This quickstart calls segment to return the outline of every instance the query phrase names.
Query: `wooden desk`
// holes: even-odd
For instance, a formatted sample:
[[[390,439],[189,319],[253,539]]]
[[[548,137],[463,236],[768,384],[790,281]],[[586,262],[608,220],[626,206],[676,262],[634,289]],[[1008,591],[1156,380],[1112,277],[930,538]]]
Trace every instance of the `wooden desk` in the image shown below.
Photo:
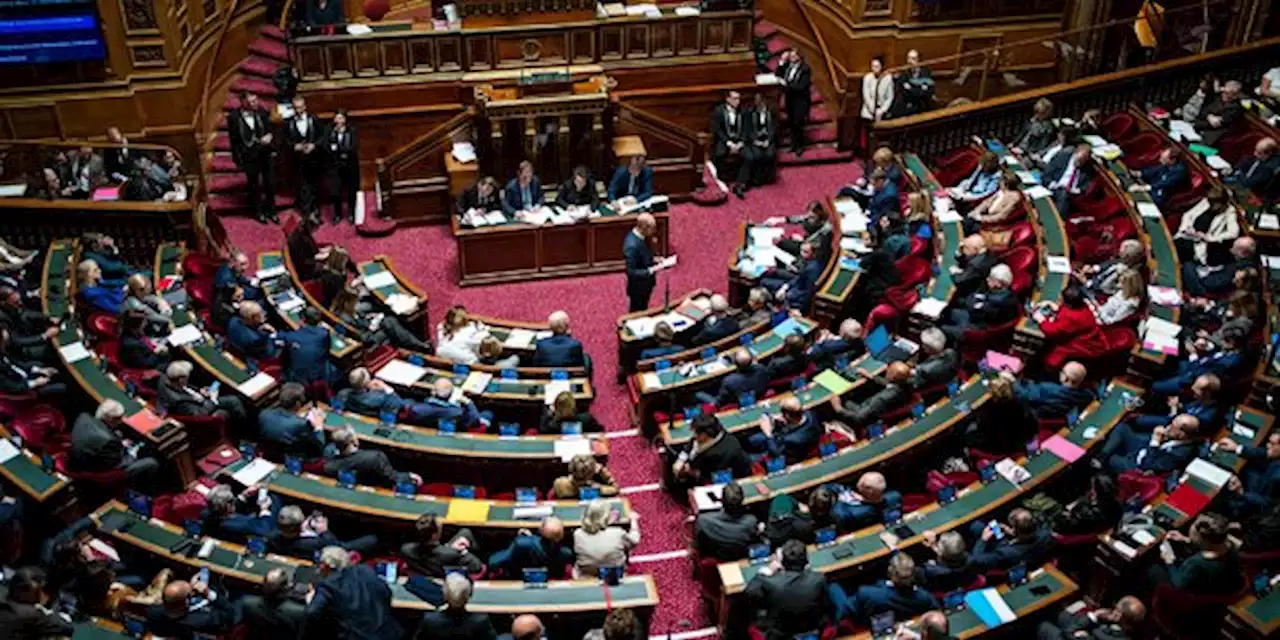
[[[379,254],[370,261],[360,263],[357,268],[362,278],[366,279],[366,288],[368,278],[383,272],[390,273],[395,280],[393,284],[377,288],[369,288],[369,293],[385,307],[384,311],[397,316],[411,332],[420,337],[430,338],[430,328],[427,293],[403,276],[395,267],[390,257]],[[398,295],[411,297],[417,300],[417,309],[406,315],[395,314],[386,303],[391,296]]]
[[[124,640],[134,638],[121,624],[116,621],[98,618],[89,618],[88,620],[74,623],[75,630],[70,640]],[[148,633],[142,637],[149,640],[155,636]]]
[[[678,343],[687,338],[690,331],[698,326],[701,320],[706,317],[710,302],[709,298],[713,293],[710,289],[700,288],[669,301],[669,305],[658,306],[620,316],[617,321],[618,353],[618,384],[623,383],[627,375],[635,372],[643,350],[654,345],[653,336],[638,337],[628,326],[628,321],[645,318],[656,319],[675,312],[693,322],[687,326],[679,327],[672,325],[676,332]],[[674,358],[680,354],[672,354]]]
[[[625,268],[622,248],[625,237],[634,227],[637,214],[606,215],[572,224],[559,225],[515,223],[464,229],[456,215],[450,219],[458,246],[460,285],[464,286],[560,277],[571,277],[620,271]],[[668,214],[656,212],[657,228],[655,254],[666,255],[668,246]]]
[[[303,289],[293,276],[293,271],[286,271],[285,275],[263,281],[261,285],[266,295],[266,304],[274,309],[285,324],[291,329],[296,329],[302,326],[301,310],[307,306],[311,306],[325,313]],[[330,331],[331,339],[330,356],[342,362],[363,349],[363,344],[353,338],[342,335],[346,331],[345,327],[340,331],[335,329],[335,325],[322,321],[322,325]],[[262,270],[285,266],[282,252],[263,252],[258,255],[258,269]],[[277,302],[291,294],[304,301],[305,305],[288,310],[283,310]]]
[[[1280,589],[1273,588],[1263,599],[1250,594],[1229,608],[1223,635],[1229,640],[1262,640],[1266,638],[1274,638],[1280,629]]]
[[[124,408],[126,422],[132,417],[145,412],[154,413],[151,408],[131,395],[120,380],[105,370],[106,362],[94,353],[87,343],[77,320],[74,306],[75,288],[74,272],[79,254],[78,240],[60,240],[52,243],[46,252],[41,289],[43,312],[49,318],[61,318],[60,333],[52,339],[53,346],[57,349],[62,366],[96,404],[110,398],[119,402]],[[163,458],[171,462],[184,486],[194,481],[197,476],[185,427],[176,421],[168,420],[145,433],[127,426],[139,440],[146,443]],[[84,344],[92,356],[73,362],[68,361],[62,348],[75,343]]]
[[[550,377],[538,379],[504,378],[495,374],[480,394],[469,394],[479,402],[487,405],[506,405],[528,410],[535,409],[540,413],[544,405],[546,386],[551,381]],[[464,366],[456,370],[432,368],[424,362],[422,377],[408,385],[389,383],[416,396],[426,397],[432,394],[435,380],[443,377],[454,380],[455,388],[462,385],[470,373],[456,373],[470,368]],[[586,408],[594,398],[594,392],[590,380],[584,377],[571,378],[567,379],[579,406]],[[408,352],[401,352],[401,359],[394,359],[388,362],[407,363]]]
[[[70,479],[56,470],[45,470],[41,457],[24,447],[18,455],[0,465],[0,475],[7,483],[22,492],[29,500],[49,507],[51,513],[59,514],[75,503],[74,493],[70,487]],[[0,439],[8,440],[15,434],[5,425],[0,424]]]
[[[934,229],[935,256],[934,261],[936,267],[933,275],[925,289],[925,298],[940,301],[944,307],[950,304],[955,292],[955,287],[952,278],[951,268],[958,265],[957,256],[963,236],[962,225],[960,221],[941,223],[934,217],[932,221]],[[907,153],[900,156],[899,161],[915,188],[930,196],[943,188],[934,175],[915,153]],[[917,334],[924,328],[936,324],[936,318],[922,314],[913,310],[910,316],[910,326],[913,332]]]

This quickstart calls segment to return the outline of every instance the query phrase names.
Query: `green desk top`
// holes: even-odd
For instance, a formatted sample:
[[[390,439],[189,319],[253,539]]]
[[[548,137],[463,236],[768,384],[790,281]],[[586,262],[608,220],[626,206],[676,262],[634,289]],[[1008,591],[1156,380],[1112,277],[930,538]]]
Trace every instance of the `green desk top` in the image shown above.
[[[781,414],[780,403],[791,396],[799,397],[805,409],[810,409],[829,401],[833,394],[824,386],[810,380],[804,387],[798,390],[777,395],[746,408],[736,408],[718,412],[716,416],[724,427],[731,433],[740,434],[745,431],[755,428],[764,413]],[[873,375],[881,373],[886,365],[867,354],[853,362],[845,370],[834,370],[856,387],[863,385],[865,381],[856,371],[860,371]],[[671,444],[681,444],[689,441],[692,437],[692,430],[689,422],[681,418],[669,426],[659,425],[665,441]]]
[[[42,465],[41,458],[30,451],[24,448],[20,454],[0,465],[0,474],[23,491],[29,497],[41,503],[67,485],[71,480],[56,471],[46,471]],[[9,439],[14,434],[3,425],[0,425],[0,438]]]
[[[1067,466],[1067,462],[1048,451],[1022,462],[1031,477],[1020,485],[1014,485],[998,475],[990,484],[975,483],[959,492],[954,501],[944,505],[934,503],[908,515],[903,524],[912,532],[913,536],[897,543],[900,549],[922,542],[922,532],[929,530],[939,533],[959,527],[1035,490]],[[821,547],[809,546],[810,568],[825,573],[837,572],[887,554],[892,550],[880,539],[884,525],[876,525],[841,537],[833,545]],[[1141,394],[1141,390],[1124,383],[1112,383],[1106,395],[1083,412],[1075,425],[1065,430],[1064,438],[1086,449],[1103,440],[1124,414],[1127,399]],[[759,568],[744,562],[720,564],[721,579],[727,593],[738,593],[755,575]],[[836,558],[836,550],[852,552],[844,558]]]
[[[75,623],[72,640],[121,640],[133,637],[115,622],[105,622],[100,623],[96,620]],[[150,633],[146,637],[151,638]]]
[[[782,473],[739,480],[748,504],[769,499],[776,495],[793,493],[851,476],[882,462],[886,459],[905,452],[955,425],[975,407],[984,403],[989,396],[984,380],[975,376],[953,396],[940,401],[923,417],[907,421],[895,428],[887,430],[884,436],[875,440],[863,440],[824,459],[812,459],[791,465]],[[761,492],[761,484],[768,490]]]
[[[1043,257],[1051,255],[1070,258],[1070,248],[1062,218],[1050,197],[1041,197],[1030,200],[1041,235]],[[1034,302],[1059,301],[1070,280],[1070,273],[1055,273],[1042,266],[1038,285],[1034,291]],[[1014,171],[1030,172],[1029,168],[1002,147],[995,152],[1001,156],[1001,161]],[[1018,328],[1039,335],[1041,332],[1037,322],[1027,313]]]
[[[551,507],[553,515],[560,518],[568,528],[580,525],[586,503],[575,501],[542,501],[528,505],[507,501],[461,499],[424,495],[401,497],[389,490],[361,485],[350,488],[340,487],[333,479],[307,473],[292,475],[278,466],[276,471],[269,475],[266,482],[270,490],[288,498],[354,514],[407,522],[412,522],[424,514],[433,513],[449,524],[474,527],[497,528],[516,528],[537,526],[545,514],[517,517],[517,511],[529,507]],[[628,522],[630,511],[629,501],[619,498],[605,499],[620,511],[620,522]],[[226,468],[226,473],[233,474],[250,462],[242,460]]]
[[[570,439],[558,436],[502,436],[459,433],[451,435],[441,434],[438,430],[400,424],[387,435],[379,435],[375,432],[382,428],[376,420],[347,413],[341,413],[322,407],[325,414],[325,428],[351,427],[360,439],[384,449],[404,449],[454,457],[473,458],[498,458],[548,462],[563,465],[556,451],[558,441]],[[601,436],[592,438],[598,456],[608,452],[607,440]]]
[[[956,255],[963,237],[962,225],[960,221],[936,224],[935,233],[940,233],[941,245],[936,252],[939,262],[939,268],[926,288],[925,295],[931,298],[949,302],[953,296],[955,289],[952,279],[951,267],[958,266]],[[901,156],[907,170],[930,196],[944,188],[914,152]]]
[[[397,277],[394,283],[374,289],[369,289],[370,292],[381,300],[384,300],[390,296],[398,293],[404,295],[417,298],[417,294],[411,291],[402,285]],[[394,270],[389,269],[385,263],[380,259],[362,263],[358,266],[361,277],[368,278],[384,271],[389,272],[394,276],[397,276]]]
[[[1238,616],[1248,625],[1260,633],[1264,637],[1272,637],[1280,628],[1280,590],[1274,587],[1265,597],[1260,599],[1251,594],[1230,607],[1231,611]]]
[[[479,397],[484,399],[543,404],[548,381],[535,379],[505,379],[495,374]],[[450,378],[457,387],[461,387],[467,376],[450,371],[433,368],[424,363],[425,374],[410,386],[422,393],[432,393],[435,380],[442,378]],[[584,378],[569,378],[572,393],[578,401],[591,401],[594,397],[594,393],[589,381]]]
[[[307,306],[307,298],[302,294],[299,283],[293,282],[291,275],[287,271],[286,274],[261,283],[267,298],[267,303],[274,307],[279,315],[294,329],[302,325],[301,310]],[[342,358],[363,346],[355,339],[339,335],[328,322],[321,323],[330,330],[331,338],[330,355],[335,358]],[[269,269],[284,266],[283,254],[277,251],[260,253],[258,257],[259,270]],[[295,296],[304,301],[304,306],[295,307],[287,312],[280,309],[274,302],[275,297],[291,290]]]
[[[739,349],[745,348],[760,362],[781,350],[791,327],[799,330],[800,335],[808,335],[817,327],[817,323],[807,318],[798,318],[778,325],[770,330],[755,336],[753,341],[744,346],[738,346],[716,354],[710,358],[697,360],[688,376],[680,372],[682,366],[672,366],[668,369],[640,374],[640,382],[639,387],[643,395],[666,392],[697,384],[702,384],[729,374],[734,370],[732,359]],[[719,370],[708,373],[705,368],[726,358],[730,363]]]

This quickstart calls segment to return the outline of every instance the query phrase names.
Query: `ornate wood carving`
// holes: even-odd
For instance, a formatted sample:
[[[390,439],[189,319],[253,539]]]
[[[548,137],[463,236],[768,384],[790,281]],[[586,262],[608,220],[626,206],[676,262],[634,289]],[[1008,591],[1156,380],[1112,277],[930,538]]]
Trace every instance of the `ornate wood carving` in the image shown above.
[[[139,67],[161,67],[166,66],[164,50],[163,45],[151,45],[131,46],[130,48],[134,62],[134,66]]]
[[[128,30],[137,31],[155,29],[157,24],[154,0],[120,0],[122,13]]]
[[[864,0],[864,5],[863,16],[866,17],[890,15],[892,11],[892,0]]]

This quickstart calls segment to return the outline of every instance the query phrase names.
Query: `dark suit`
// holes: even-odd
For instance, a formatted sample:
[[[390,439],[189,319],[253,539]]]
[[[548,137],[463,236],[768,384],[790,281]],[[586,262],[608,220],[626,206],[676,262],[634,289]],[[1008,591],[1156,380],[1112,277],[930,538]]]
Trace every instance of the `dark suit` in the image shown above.
[[[656,285],[656,276],[648,270],[655,265],[653,253],[647,242],[633,231],[627,234],[623,244],[623,251],[626,268],[626,292],[629,299],[629,312],[635,312],[644,310],[648,307],[651,294]]]
[[[1167,165],[1160,163],[1146,168],[1141,171],[1141,178],[1150,188],[1150,195],[1153,201],[1157,206],[1164,207],[1173,193],[1187,181],[1188,173],[1187,166],[1180,161],[1172,165]]]
[[[1194,124],[1196,130],[1202,137],[1201,143],[1210,147],[1216,147],[1220,139],[1232,129],[1236,122],[1242,118],[1245,112],[1244,108],[1238,99],[1230,102],[1223,102],[1221,96],[1216,96],[1200,113]],[[1221,119],[1221,125],[1216,127],[1210,125],[1208,121],[1208,115],[1218,115]]]
[[[653,196],[653,171],[649,166],[642,167],[640,173],[635,176],[633,180],[627,166],[616,167],[608,186],[608,197],[610,201],[615,201],[627,196],[633,196],[638,201],[642,202]]]
[[[566,566],[574,563],[574,552],[571,548],[561,543],[552,543],[536,535],[520,535],[515,538],[507,548],[494,553],[490,558],[488,565],[491,573],[497,571],[510,578],[521,579],[524,569],[533,568],[546,568],[549,579],[564,579]]]
[[[272,131],[270,116],[265,110],[247,111],[243,108],[228,112],[227,123],[234,161],[248,177],[247,199],[249,208],[254,210],[261,216],[274,214],[274,198],[276,191],[274,161],[274,151],[271,144],[262,143],[262,137]]]
[[[244,596],[243,607],[244,622],[249,628],[251,637],[297,639],[301,638],[306,622],[307,606],[305,602],[305,590],[296,587],[293,592],[280,597],[269,597],[253,595]]]
[[[758,518],[750,513],[732,516],[721,510],[700,514],[695,521],[695,548],[701,558],[713,558],[722,562],[738,561],[747,557],[749,547],[761,542]]]
[[[145,614],[148,632],[158,636],[183,640],[193,638],[195,633],[218,635],[230,631],[234,624],[236,615],[228,594],[224,592],[219,594],[218,598],[199,610],[189,611],[181,617],[171,617],[162,605],[156,604],[148,607]]]
[[[562,208],[573,206],[588,206],[594,210],[599,203],[596,180],[588,178],[582,189],[578,190],[572,176],[561,184],[557,192],[556,204]]]
[[[916,586],[904,589],[895,586],[887,580],[881,580],[872,584],[860,586],[855,592],[854,600],[849,601],[840,585],[834,584],[828,589],[837,618],[855,618],[860,621],[866,621],[876,615],[886,612],[893,612],[896,620],[905,620],[922,614],[939,606],[938,600],[926,590]]]
[[[118,250],[98,251],[87,250],[81,255],[81,260],[92,260],[97,263],[102,273],[104,281],[117,280],[123,281],[138,270],[131,266],[120,257]]]
[[[71,637],[75,631],[73,625],[55,614],[46,614],[37,609],[34,605],[5,600],[0,602],[0,640],[40,640],[53,637]]]
[[[1122,627],[1115,624],[1092,621],[1084,612],[1074,613],[1061,611],[1054,623],[1042,622],[1037,629],[1036,640],[1129,640],[1135,637]]]
[[[802,150],[806,144],[805,127],[807,125],[811,106],[811,67],[803,60],[796,60],[779,66],[775,74],[782,80],[784,88],[785,104],[791,139],[791,148],[796,151]]]
[[[1039,419],[1064,418],[1074,409],[1081,409],[1094,399],[1095,393],[1089,389],[1071,387],[1055,382],[1041,382],[1018,380],[1014,388],[1015,398],[1024,404],[1033,416]]]
[[[302,150],[293,150],[294,158],[298,171],[298,192],[295,206],[307,216],[317,211],[317,195],[323,175],[323,144],[324,136],[318,120],[309,113],[288,119],[285,124],[284,137],[289,150],[300,144],[311,144],[315,147],[308,153]]]
[[[515,177],[505,186],[502,204],[503,211],[510,217],[517,212],[536,208],[543,204],[544,200],[542,186],[538,177],[534,176],[526,190],[522,189]],[[528,195],[528,201],[526,202],[525,193],[527,189]]]
[[[427,612],[423,617],[415,637],[419,640],[492,640],[497,639],[497,633],[488,615],[447,608],[441,611]]]
[[[741,328],[737,320],[732,317],[719,317],[712,315],[702,321],[696,333],[691,338],[689,343],[693,346],[698,346],[710,344],[739,332]]]
[[[905,385],[894,384],[890,383],[864,401],[850,409],[837,412],[837,416],[851,426],[859,426],[870,423],[884,413],[903,407],[912,397],[910,388]]]
[[[586,359],[582,343],[571,335],[555,335],[536,341],[533,359],[533,365],[539,367],[548,367],[561,368],[585,366]]]
[[[343,400],[345,410],[371,417],[378,417],[384,412],[400,412],[406,402],[394,393],[372,389],[366,390],[357,390],[348,388],[337,393]]]
[[[766,106],[745,111],[747,122],[745,139],[748,143],[744,151],[750,154],[753,168],[751,184],[757,186],[767,184],[774,180],[776,170],[775,163],[778,146],[778,124],[776,114]]]
[[[210,416],[220,411],[229,419],[238,420],[244,419],[247,413],[241,400],[233,395],[220,395],[216,402],[194,390],[172,385],[165,375],[157,386],[157,404],[168,413],[179,416],[190,416],[201,417]]]
[[[821,630],[826,620],[826,581],[824,575],[807,570],[794,571],[785,569],[772,576],[757,574],[747,585],[744,593],[746,600],[753,609],[764,609],[765,615],[758,623],[767,640],[791,640],[795,635],[808,631]]]
[[[1242,160],[1237,164],[1228,181],[1240,184],[1265,199],[1275,196],[1278,187],[1276,178],[1280,171],[1280,153],[1274,153],[1265,160],[1260,160],[1255,156],[1251,155]]]
[[[757,401],[763,400],[764,393],[770,380],[768,373],[764,366],[757,363],[753,363],[745,367],[741,367],[726,376],[715,399],[715,405],[720,406],[737,403],[741,395],[748,392],[753,393]]]
[[[465,553],[445,543],[430,545],[419,542],[412,542],[401,546],[401,554],[412,569],[433,578],[443,578],[448,567],[464,567],[469,573],[476,574],[483,570],[484,565],[480,558],[469,551]],[[475,549],[475,538],[469,529],[461,529],[449,542],[462,537],[470,542],[470,549]]]
[[[168,363],[168,357],[155,352],[149,343],[149,339],[134,335],[123,335],[118,344],[118,357],[121,364],[125,367],[136,369],[158,369]]]
[[[333,573],[316,585],[314,597],[308,607],[308,622],[316,628],[329,628],[340,640],[401,640],[403,633],[401,627],[395,620],[391,606],[392,593],[389,585],[370,568],[364,565],[354,565]]]
[[[1020,540],[1012,536],[1007,536],[1001,540],[992,539],[988,541],[981,540],[981,529],[985,526],[985,522],[978,521],[972,523],[970,532],[976,540],[971,553],[971,559],[974,565],[983,571],[996,568],[1007,569],[1015,565],[1024,564],[1030,568],[1039,565],[1052,543],[1051,530],[1047,527],[1040,527],[1033,538]]]
[[[117,175],[128,177],[132,171],[136,157],[126,144],[120,147],[108,147],[103,150],[103,167],[108,177],[115,181]]]
[[[100,472],[115,469],[128,462],[128,455],[121,439],[115,432],[100,420],[88,414],[81,414],[75,420],[71,434],[71,443],[68,464],[71,469],[77,471]]]
[[[1247,259],[1234,259],[1221,267],[1211,268],[1201,266],[1193,262],[1187,262],[1182,265],[1183,279],[1187,294],[1194,296],[1205,296],[1215,294],[1225,294],[1234,288],[1234,279],[1236,272],[1244,269],[1257,267],[1259,262],[1254,258]]]
[[[500,193],[496,189],[487,197],[481,197],[478,187],[473,186],[462,193],[459,197],[456,204],[456,211],[457,215],[462,215],[473,209],[477,209],[485,212],[499,210],[503,209],[500,199]]]
[[[407,418],[411,423],[426,426],[437,426],[442,420],[453,420],[458,430],[469,430],[486,417],[472,402],[462,403],[453,403],[445,399],[432,397],[421,403],[410,403]]]
[[[1018,301],[1009,288],[995,290],[985,289],[971,293],[963,300],[963,306],[951,309],[948,322],[941,329],[953,343],[959,344],[968,329],[983,329],[1013,321],[1018,315]]]
[[[359,152],[358,136],[355,127],[348,123],[344,131],[339,131],[331,124],[325,135],[325,147],[333,175],[332,197],[334,222],[339,221],[344,215],[343,208],[346,208],[345,216],[354,222],[357,197],[360,185]]]
[[[392,487],[405,475],[395,470],[385,452],[378,450],[367,450],[359,449],[349,454],[339,454],[325,463],[325,475],[335,476],[344,471],[355,472],[357,483],[375,486]]]
[[[279,333],[276,337],[283,342],[284,360],[283,376],[286,381],[307,384],[319,381],[329,381],[333,376],[333,369],[329,360],[329,349],[331,341],[330,330],[322,326],[303,326],[298,329]]]
[[[729,470],[735,478],[745,477],[751,475],[750,463],[738,439],[732,433],[724,432],[721,438],[716,441],[708,448],[692,456],[688,463],[691,469],[695,471],[704,484],[710,481],[716,471]]]
[[[294,455],[306,459],[317,458],[322,454],[324,443],[323,433],[317,433],[305,418],[278,406],[262,410],[259,414],[259,435],[264,439],[280,447],[284,455]]]
[[[278,349],[272,336],[264,331],[259,327],[251,327],[243,322],[241,318],[237,316],[229,321],[227,329],[227,340],[229,345],[245,358],[269,358],[277,355]]]
[[[762,433],[753,434],[749,440],[749,446],[758,451],[762,451],[771,457],[785,456],[789,460],[801,460],[818,444],[823,432],[821,424],[810,411],[804,411],[800,421],[794,424],[779,418],[773,420],[773,436],[766,436]]]
[[[831,368],[835,365],[836,361],[843,357],[847,357],[851,361],[865,353],[865,346],[861,339],[847,340],[843,338],[836,338],[812,345],[807,351],[807,357],[819,369]]]
[[[1064,178],[1075,162],[1075,153],[1058,153],[1042,173],[1042,181],[1045,187],[1051,190],[1055,205],[1061,215],[1066,216],[1071,212],[1071,197],[1088,191],[1093,179],[1094,164],[1091,160],[1087,160],[1081,165],[1075,168],[1075,172],[1068,182],[1059,186],[1054,185]]]
[[[728,142],[746,143],[748,131],[747,112],[741,109],[731,111],[725,102],[716,106],[711,116],[711,127],[714,140],[712,155],[712,159],[718,171],[722,173],[726,170],[725,160],[730,157]],[[749,145],[744,144],[740,152],[741,163],[736,177],[722,175],[720,179],[740,184],[749,184],[753,171],[753,159]],[[732,122],[729,114],[733,113]]]
[[[1176,375],[1156,382],[1152,385],[1152,391],[1161,395],[1174,395],[1191,386],[1197,377],[1210,373],[1216,375],[1223,381],[1232,381],[1245,363],[1241,352],[1222,350],[1200,358],[1194,361],[1186,360],[1179,363]]]
[[[642,350],[637,358],[640,360],[647,360],[672,355],[685,350],[681,347],[673,344],[662,346],[654,346]]]
[[[807,312],[817,288],[819,280],[826,265],[815,259],[809,260],[802,260],[800,271],[786,285],[786,299],[790,308],[803,312]]]
[[[959,368],[960,354],[954,349],[946,347],[943,351],[918,363],[914,368],[909,383],[917,389],[947,382],[955,379]]]

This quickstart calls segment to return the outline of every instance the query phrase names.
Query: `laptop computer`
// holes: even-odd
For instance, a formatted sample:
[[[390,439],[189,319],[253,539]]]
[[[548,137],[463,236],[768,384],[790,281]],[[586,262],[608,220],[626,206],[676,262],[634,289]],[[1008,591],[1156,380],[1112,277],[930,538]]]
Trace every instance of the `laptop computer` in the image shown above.
[[[906,338],[893,339],[884,325],[879,325],[865,338],[864,342],[868,352],[877,359],[887,363],[907,360],[915,353],[919,346]]]

